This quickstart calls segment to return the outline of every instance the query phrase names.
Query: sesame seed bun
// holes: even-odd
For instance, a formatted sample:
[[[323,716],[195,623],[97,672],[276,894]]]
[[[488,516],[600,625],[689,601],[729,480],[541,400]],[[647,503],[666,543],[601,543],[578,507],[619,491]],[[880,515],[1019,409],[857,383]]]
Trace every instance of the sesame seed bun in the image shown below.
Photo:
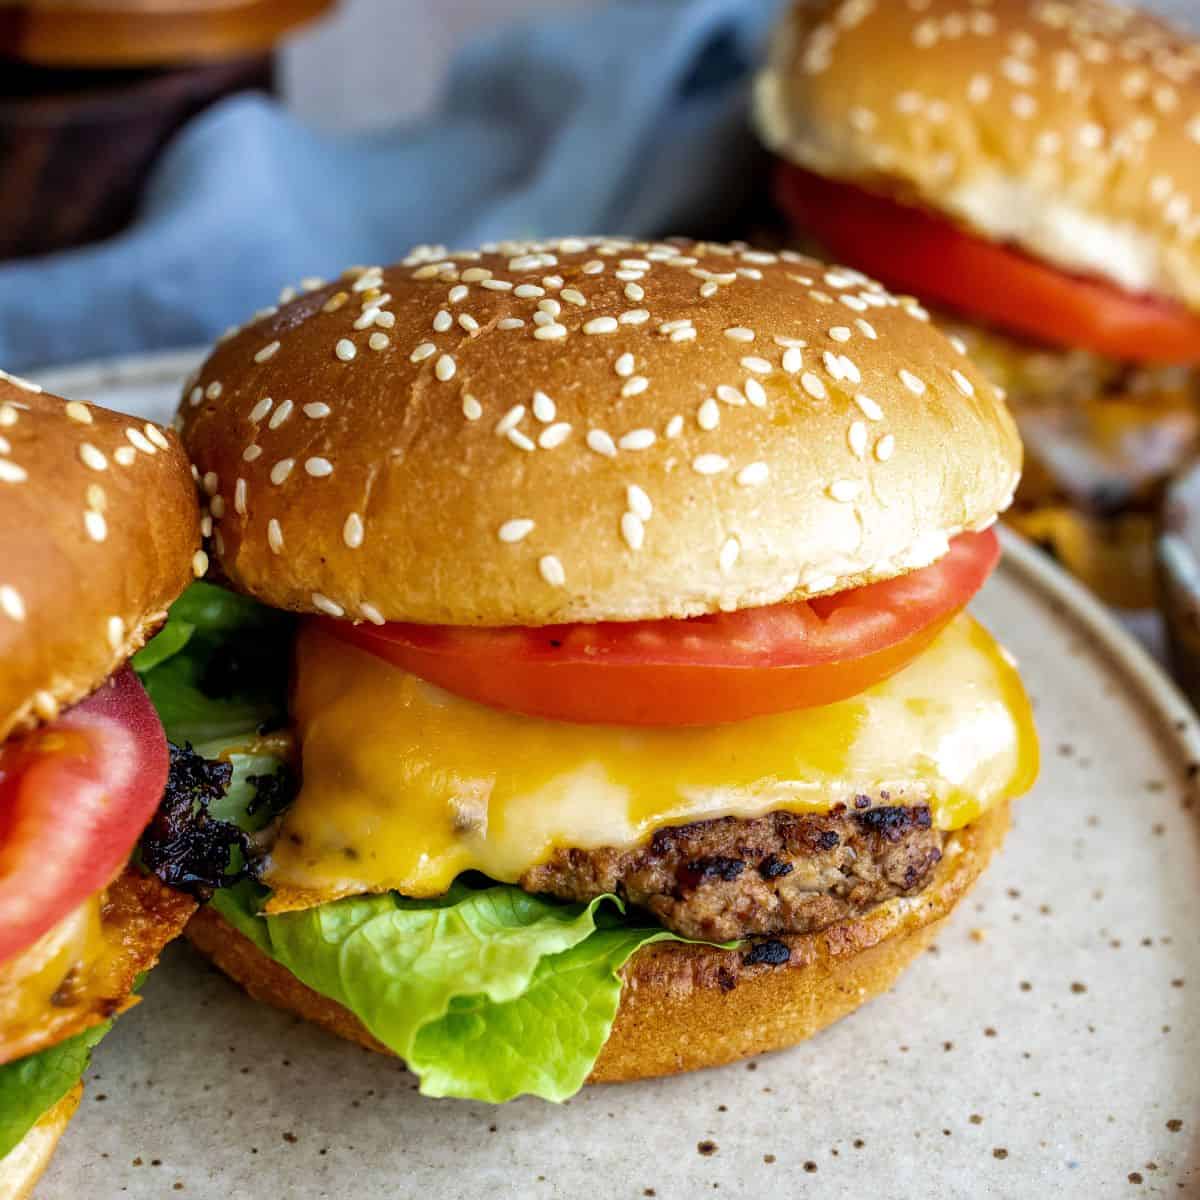
[[[955,0],[931,0],[921,5],[879,0],[815,0],[792,5],[775,33],[769,62],[756,87],[757,126],[765,141],[779,154],[814,171],[929,206],[991,239],[1007,241],[1065,269],[1105,277],[1130,291],[1154,293],[1200,309],[1200,44],[1153,16],[1101,0],[1000,0],[970,8]]]
[[[996,388],[932,326],[918,304],[897,299],[864,276],[788,252],[779,255],[704,243],[571,239],[453,254],[435,247],[388,268],[357,269],[262,316],[218,346],[185,392],[180,411],[181,434],[211,498],[214,556],[233,584],[273,607],[365,619],[494,626],[681,617],[820,594],[903,573],[940,557],[954,533],[987,525],[1010,502],[1022,456],[1017,434]]]
[[[167,608],[204,563],[199,554],[199,515],[189,466],[176,437],[156,426],[88,404],[69,402],[6,375],[0,378],[0,663],[0,737],[51,718],[62,708],[89,694],[137,650],[165,617]]]
[[[25,1136],[0,1162],[0,1195],[7,1200],[25,1200],[32,1196],[34,1187],[48,1166],[59,1141],[79,1104],[83,1085],[79,1084],[47,1111]]]
[[[891,987],[907,965],[930,944],[942,921],[973,884],[1001,844],[1009,825],[1009,806],[1004,803],[950,836],[930,885],[917,896],[887,901],[863,916],[838,923],[816,934],[780,936],[790,955],[783,965],[747,964],[741,951],[672,943],[656,943],[639,950],[622,971],[623,989],[615,1023],[588,1082],[619,1082],[716,1066],[799,1043]],[[191,942],[254,998],[300,1016],[337,1035],[374,1050],[389,1053],[348,1009],[310,989],[262,952],[210,907],[202,907],[186,929]]]

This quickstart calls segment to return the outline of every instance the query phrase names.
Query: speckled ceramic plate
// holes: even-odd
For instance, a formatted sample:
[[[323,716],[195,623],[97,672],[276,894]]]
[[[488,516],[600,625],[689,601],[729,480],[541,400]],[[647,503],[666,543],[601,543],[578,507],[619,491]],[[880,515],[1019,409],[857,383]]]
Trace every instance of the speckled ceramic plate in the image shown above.
[[[1006,538],[1006,557],[974,608],[1019,658],[1037,708],[1045,757],[1041,782],[1019,805],[1007,847],[931,948],[890,993],[798,1049],[723,1069],[644,1084],[589,1089],[562,1108],[526,1100],[501,1108],[420,1098],[398,1064],[339,1042],[251,1001],[182,946],[174,947],[145,987],[145,1002],[120,1021],[95,1058],[83,1104],[38,1195],[44,1200],[163,1196],[284,1198],[523,1197],[871,1196],[876,1198],[1200,1196],[1200,831],[1188,784],[1200,761],[1200,735],[1190,710],[1150,660],[1077,585],[1015,539]],[[60,391],[164,419],[193,357],[175,355],[41,376]]]

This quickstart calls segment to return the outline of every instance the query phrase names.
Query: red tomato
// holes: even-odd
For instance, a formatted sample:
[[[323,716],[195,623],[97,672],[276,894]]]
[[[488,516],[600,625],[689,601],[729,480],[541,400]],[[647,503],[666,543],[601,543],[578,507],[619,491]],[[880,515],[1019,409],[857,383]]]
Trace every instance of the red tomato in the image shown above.
[[[452,692],[490,706],[563,721],[668,726],[720,724],[769,713],[825,704],[856,694],[900,669],[921,651],[980,588],[1000,556],[994,532],[955,537],[947,554],[935,564],[897,578],[820,598],[682,620],[485,629],[393,623],[380,627],[318,618],[326,630]]]
[[[0,964],[25,949],[116,876],[161,800],[170,764],[166,739],[154,708],[133,672],[126,667],[85,700],[71,708],[53,723],[0,746]]]
[[[784,164],[778,173],[776,193],[780,205],[797,224],[814,235],[839,259],[895,287],[1039,341],[1088,350],[1127,362],[1200,364],[1200,318],[1176,302],[1127,292],[1099,280],[1071,275],[1005,245],[975,236],[938,215]]]

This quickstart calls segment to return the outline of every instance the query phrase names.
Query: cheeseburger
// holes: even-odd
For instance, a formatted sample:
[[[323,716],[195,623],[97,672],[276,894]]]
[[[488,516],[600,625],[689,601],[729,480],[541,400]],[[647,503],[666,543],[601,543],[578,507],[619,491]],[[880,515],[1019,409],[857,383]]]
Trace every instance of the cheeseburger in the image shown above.
[[[138,839],[156,811],[168,782],[169,752],[161,723],[128,661],[166,617],[167,608],[204,564],[192,478],[177,439],[154,425],[76,401],[67,402],[0,372],[0,1141],[0,1196],[25,1197],[40,1175],[77,1103],[90,1050],[108,1029],[112,1018],[134,1003],[134,983],[184,925],[195,904],[130,862]]]
[[[831,253],[955,315],[947,325],[986,372],[1006,389],[1031,458],[1012,520],[1114,603],[1135,607],[1151,602],[1153,519],[1162,483],[1197,447],[1200,364],[1200,43],[1133,7],[1094,0],[999,0],[971,5],[958,0],[816,0],[792,5],[775,33],[770,61],[757,84],[757,123],[764,140],[780,157],[775,194],[797,229]]]
[[[1037,765],[1029,705],[1011,660],[963,609],[998,559],[991,524],[1016,487],[1021,451],[1014,424],[988,379],[910,305],[857,272],[734,244],[570,239],[454,253],[424,248],[396,266],[355,269],[257,319],[214,350],[183,397],[179,425],[208,497],[214,562],[230,592],[204,583],[211,654],[233,666],[220,694],[199,688],[216,721],[222,704],[256,706],[236,681],[262,681],[270,642],[287,700],[258,725],[206,743],[203,753],[231,766],[237,796],[213,806],[245,833],[249,879],[218,893],[190,924],[191,940],[253,995],[408,1063],[425,1093],[501,1101],[525,1092],[562,1100],[588,1080],[627,1080],[719,1064],[800,1041],[890,986],[985,867]]]

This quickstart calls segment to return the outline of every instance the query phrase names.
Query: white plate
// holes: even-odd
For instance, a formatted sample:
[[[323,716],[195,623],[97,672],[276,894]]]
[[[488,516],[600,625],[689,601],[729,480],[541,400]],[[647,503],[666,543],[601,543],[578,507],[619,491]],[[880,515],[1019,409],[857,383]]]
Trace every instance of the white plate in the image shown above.
[[[39,1193],[41,1200],[163,1196],[288,1198],[505,1197],[565,1198],[742,1196],[1027,1197],[1187,1196],[1200,1194],[1200,841],[1188,778],[1200,769],[1200,737],[1191,711],[1149,659],[1082,589],[1017,540],[1006,536],[1006,557],[974,608],[1019,658],[1037,709],[1044,754],[1042,778],[1018,809],[1007,848],[945,927],[935,948],[888,994],[804,1046],[746,1064],[657,1082],[589,1089],[562,1108],[527,1099],[501,1108],[420,1098],[402,1068],[252,1002],[182,946],[173,948],[145,987],[145,1002],[121,1020],[95,1056],[83,1104]],[[42,375],[43,382],[72,394],[166,418],[193,356],[183,354]]]

